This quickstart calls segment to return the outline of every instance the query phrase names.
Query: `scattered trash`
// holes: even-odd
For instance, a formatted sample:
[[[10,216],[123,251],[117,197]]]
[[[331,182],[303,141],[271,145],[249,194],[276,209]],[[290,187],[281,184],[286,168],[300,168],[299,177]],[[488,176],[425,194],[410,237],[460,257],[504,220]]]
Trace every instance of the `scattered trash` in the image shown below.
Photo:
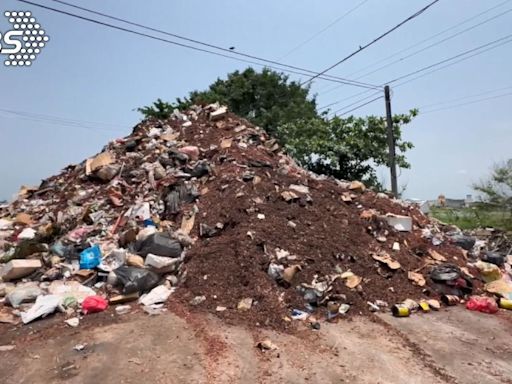
[[[115,307],[115,310],[118,315],[123,315],[129,313],[131,310],[131,306],[129,305],[120,305]]]
[[[350,309],[350,305],[348,304],[341,304],[339,308],[338,312],[343,315],[344,314],[348,313],[348,312]]]
[[[505,257],[495,252],[493,252],[485,251],[481,257],[482,261],[497,265],[498,266],[502,266],[505,262]]]
[[[345,284],[348,288],[353,289],[357,287],[362,281],[362,277],[352,274],[345,278]]]
[[[253,299],[251,298],[245,298],[241,300],[240,300],[237,306],[237,309],[240,311],[245,311],[250,310],[253,304]]]
[[[307,312],[296,309],[293,309],[291,314],[291,318],[294,320],[305,320],[309,317],[309,313]]]
[[[266,338],[261,341],[258,342],[256,346],[261,350],[264,351],[276,350],[279,348],[268,338]]]
[[[36,301],[37,297],[44,295],[42,291],[37,285],[31,284],[25,285],[20,285],[6,295],[6,300],[13,308],[17,308],[23,303]]]
[[[79,352],[82,351],[86,348],[87,344],[88,343],[83,343],[85,344],[77,344],[73,347],[73,351],[74,350]]]
[[[475,244],[476,240],[475,238],[469,236],[461,235],[457,235],[459,234],[455,235],[452,235],[450,238],[453,243],[457,245],[466,250],[471,250]]]
[[[21,317],[24,324],[26,324],[40,317],[44,317],[52,313],[60,306],[61,300],[59,296],[53,295],[47,295],[43,296],[38,296],[34,304],[29,310],[25,312],[21,312]]]
[[[403,216],[391,214],[387,214],[385,217],[388,224],[394,228],[396,230],[402,232],[411,232],[412,230],[412,218],[408,216]]]
[[[408,276],[409,280],[413,281],[415,284],[421,287],[425,286],[426,282],[425,279],[422,274],[415,272],[410,272],[412,271],[408,272]]]
[[[319,322],[311,322],[310,324],[312,329],[316,330],[320,330],[321,326]]]
[[[466,304],[466,308],[470,310],[477,311],[490,314],[496,313],[498,310],[498,306],[496,303],[496,301],[488,297],[480,296],[473,296],[469,298]]]
[[[122,266],[114,271],[115,275],[119,280],[123,288],[123,293],[128,294],[136,292],[146,292],[150,290],[156,286],[160,280],[160,277],[155,273],[148,270],[139,268],[133,267]]]
[[[392,308],[391,308],[393,316],[398,317],[407,317],[410,315],[411,311],[408,307],[402,304],[399,304],[392,306]]]
[[[288,188],[296,192],[303,194],[309,194],[309,189],[308,187],[303,185],[299,185],[291,184]]]
[[[71,327],[78,327],[79,323],[79,319],[78,317],[74,317],[65,320],[65,323]]]
[[[475,267],[478,268],[483,279],[486,283],[489,283],[493,281],[501,279],[502,275],[500,270],[498,266],[490,263],[479,261],[475,263]]]
[[[91,247],[86,249],[80,253],[80,269],[92,269],[100,265],[102,257],[101,251],[99,245],[95,245]]]
[[[26,276],[37,270],[43,266],[40,260],[32,259],[16,259],[10,261],[3,266],[0,270],[0,278],[5,282],[21,278]]]
[[[441,295],[441,300],[444,304],[448,306],[452,306],[456,305],[460,303],[460,299],[458,296],[452,295],[443,295],[442,297]]]
[[[445,264],[434,267],[430,273],[430,278],[435,281],[443,282],[455,280],[461,277],[461,271],[459,267],[455,265],[449,264]]]
[[[160,285],[153,289],[147,294],[140,297],[139,302],[140,303],[145,306],[151,306],[149,305],[165,302],[173,292],[175,290],[172,288],[168,288],[164,285]]]
[[[364,192],[366,188],[364,184],[362,182],[358,181],[352,181],[349,186],[349,189],[356,192]]]
[[[498,306],[501,308],[505,309],[512,310],[512,300],[507,299],[503,298],[499,298],[498,301]]]
[[[0,352],[7,352],[15,349],[15,345],[0,345]]]
[[[190,300],[190,304],[196,306],[200,304],[205,301],[206,301],[206,296],[197,296]]]
[[[163,308],[163,304],[153,304],[151,305],[142,307],[144,312],[146,312],[148,315],[153,316],[162,314],[162,312],[166,311],[166,308]]]
[[[82,312],[85,314],[101,312],[108,308],[108,301],[102,297],[100,296],[90,296],[86,298],[85,298],[82,304]]]
[[[382,251],[378,253],[372,253],[372,258],[378,261],[387,265],[391,270],[395,270],[400,269],[401,266],[399,262],[395,260],[387,253],[383,251]]]
[[[418,303],[420,308],[423,312],[430,312],[430,306],[427,301],[421,301]]]
[[[430,308],[437,311],[438,310],[442,307],[441,306],[438,300],[432,299],[428,299],[430,300],[426,300],[426,301]]]

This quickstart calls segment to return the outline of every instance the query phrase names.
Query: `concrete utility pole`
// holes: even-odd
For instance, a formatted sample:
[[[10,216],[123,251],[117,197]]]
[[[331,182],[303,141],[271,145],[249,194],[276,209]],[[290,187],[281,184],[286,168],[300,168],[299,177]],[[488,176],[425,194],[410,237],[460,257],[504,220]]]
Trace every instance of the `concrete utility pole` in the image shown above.
[[[385,95],[386,112],[387,124],[388,140],[389,154],[389,163],[391,178],[391,187],[394,197],[398,197],[397,175],[396,170],[396,164],[395,141],[391,109],[390,90],[389,86],[387,84],[384,89]]]

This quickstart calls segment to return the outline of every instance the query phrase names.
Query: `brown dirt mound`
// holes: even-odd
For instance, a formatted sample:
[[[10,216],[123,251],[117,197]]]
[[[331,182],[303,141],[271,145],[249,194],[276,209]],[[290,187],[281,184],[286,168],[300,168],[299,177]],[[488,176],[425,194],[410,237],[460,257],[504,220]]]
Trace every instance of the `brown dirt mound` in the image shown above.
[[[452,263],[464,266],[465,260],[460,249],[445,243],[436,247],[422,236],[422,229],[430,226],[430,221],[415,207],[408,207],[372,191],[358,192],[348,190],[348,183],[311,174],[295,165],[262,130],[230,113],[213,122],[206,108],[185,112],[191,122],[184,124],[183,115],[178,115],[166,121],[148,120],[135,127],[132,135],[108,144],[105,148],[113,157],[112,175],[108,176],[108,165],[99,168],[106,176],[94,170],[90,176],[85,174],[86,163],[68,167],[60,174],[44,181],[38,189],[26,191],[9,206],[0,210],[0,217],[13,219],[20,212],[28,213],[41,241],[51,245],[74,229],[86,226],[92,231],[87,235],[99,243],[132,248],[126,233],[129,227],[141,230],[142,222],[123,222],[122,215],[137,201],[149,202],[153,219],[163,229],[179,230],[183,217],[196,213],[190,235],[195,241],[187,250],[184,264],[179,273],[179,288],[173,297],[188,302],[198,295],[207,299],[192,308],[213,312],[228,321],[282,328],[290,327],[290,316],[293,309],[303,310],[316,301],[316,317],[325,316],[328,302],[351,305],[348,314],[369,314],[369,303],[380,299],[392,305],[407,298],[418,299],[435,296],[427,278],[430,266],[441,263],[428,256],[428,249],[434,249]],[[388,213],[410,216],[413,220],[413,231],[397,233],[381,216]],[[191,202],[179,194],[177,209],[168,203],[170,194],[182,185],[195,187],[201,196]],[[277,281],[268,274],[270,262],[285,267],[300,266],[290,281]],[[373,258],[372,253],[384,252],[401,265],[393,270]],[[412,270],[421,273],[427,281],[427,286],[415,286],[407,276]],[[16,225],[13,234],[3,241],[4,250],[17,244],[16,236],[25,225]],[[236,309],[243,298],[252,298],[252,307],[245,311]],[[191,178],[181,173],[199,171],[202,165],[208,165],[206,174]],[[318,292],[316,300],[304,299],[305,290]],[[186,146],[198,146],[199,156],[195,159],[194,148],[182,149]],[[180,152],[189,154],[188,159],[175,157]],[[346,282],[354,280],[359,283],[349,289]],[[351,202],[344,202],[341,195],[351,196]],[[298,192],[292,185],[308,188]],[[391,250],[396,241],[401,250]],[[348,271],[355,275],[347,281]],[[43,257],[36,253],[28,257]],[[100,218],[93,215],[102,211]]]

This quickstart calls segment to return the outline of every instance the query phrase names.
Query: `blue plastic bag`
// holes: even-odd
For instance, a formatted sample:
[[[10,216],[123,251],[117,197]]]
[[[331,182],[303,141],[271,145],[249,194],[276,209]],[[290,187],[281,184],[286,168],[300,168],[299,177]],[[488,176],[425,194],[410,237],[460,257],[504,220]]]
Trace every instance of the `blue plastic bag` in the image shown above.
[[[102,257],[101,250],[98,244],[86,249],[80,253],[80,269],[92,269],[96,267],[101,263]]]

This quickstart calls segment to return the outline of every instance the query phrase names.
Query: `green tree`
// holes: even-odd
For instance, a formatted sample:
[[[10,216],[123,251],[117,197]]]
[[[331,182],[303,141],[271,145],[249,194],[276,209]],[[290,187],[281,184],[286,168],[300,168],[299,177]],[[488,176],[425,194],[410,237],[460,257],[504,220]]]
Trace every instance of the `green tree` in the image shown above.
[[[300,165],[316,173],[329,175],[346,180],[361,180],[370,185],[379,186],[374,166],[388,165],[388,153],[386,119],[379,116],[357,117],[351,116],[345,119],[337,117],[331,120],[319,118],[289,123],[279,127],[277,135],[289,154],[297,160]],[[410,165],[403,154],[409,149],[413,148],[413,144],[402,139],[401,129],[404,124],[408,124],[417,114],[417,110],[411,110],[408,114],[394,115],[393,120],[397,151],[397,166],[408,169]]]
[[[317,116],[315,98],[309,98],[309,87],[303,87],[295,81],[289,81],[288,76],[265,68],[259,73],[252,68],[248,68],[241,72],[237,71],[228,74],[227,79],[218,79],[204,91],[192,91],[185,100],[177,99],[175,104],[161,103],[160,99],[151,107],[145,107],[137,109],[146,117],[158,115],[158,117],[169,116],[174,106],[185,108],[193,104],[206,104],[218,102],[229,107],[230,111],[265,129],[269,134],[273,134],[279,125],[291,122],[301,118],[309,119]]]
[[[138,108],[137,107],[137,111],[143,114],[144,118],[149,118],[151,117],[161,119],[165,119],[169,117],[175,109],[179,107],[179,105],[166,102],[159,98],[151,105]]]
[[[491,174],[488,179],[479,183],[473,185],[473,189],[483,194],[483,200],[486,202],[512,212],[512,158],[502,163],[494,165]]]

